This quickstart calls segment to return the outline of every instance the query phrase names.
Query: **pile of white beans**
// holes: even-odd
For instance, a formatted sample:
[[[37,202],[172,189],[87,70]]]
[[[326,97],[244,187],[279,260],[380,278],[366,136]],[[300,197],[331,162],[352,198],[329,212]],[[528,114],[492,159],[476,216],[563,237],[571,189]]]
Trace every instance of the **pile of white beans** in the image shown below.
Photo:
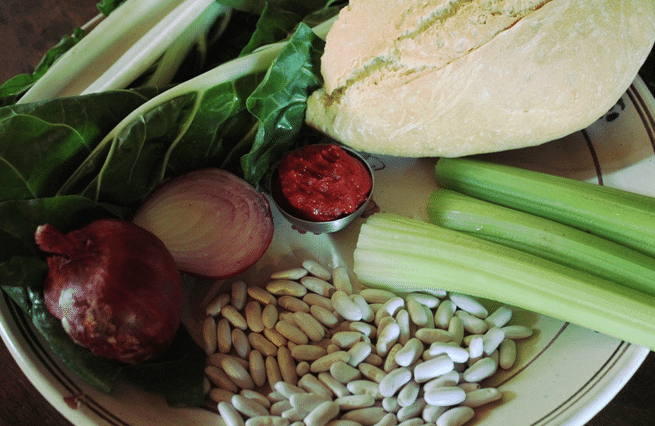
[[[512,368],[516,358],[516,340],[532,336],[532,329],[519,325],[508,325],[513,311],[504,306],[491,313],[473,297],[436,291],[406,294],[402,297],[388,291],[371,289],[354,292],[347,269],[340,266],[330,270],[311,260],[305,260],[301,267],[275,272],[265,286],[249,286],[241,280],[233,282],[207,304],[203,332],[205,349],[209,356],[206,370],[208,397],[226,426],[460,426],[474,418],[474,408],[502,399],[502,393],[496,388],[482,387],[480,383],[498,370]]]

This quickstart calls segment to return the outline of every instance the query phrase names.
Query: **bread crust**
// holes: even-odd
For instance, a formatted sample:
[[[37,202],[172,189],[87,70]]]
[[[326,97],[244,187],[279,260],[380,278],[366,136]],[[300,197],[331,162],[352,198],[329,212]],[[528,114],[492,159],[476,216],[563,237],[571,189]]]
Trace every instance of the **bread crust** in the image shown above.
[[[541,144],[587,127],[611,108],[633,81],[655,42],[655,3],[650,0],[622,0],[572,1],[568,0],[442,1],[352,0],[350,6],[344,9],[328,35],[322,68],[325,85],[308,99],[307,124],[354,148],[373,153],[412,157],[435,156],[451,157],[505,150]]]

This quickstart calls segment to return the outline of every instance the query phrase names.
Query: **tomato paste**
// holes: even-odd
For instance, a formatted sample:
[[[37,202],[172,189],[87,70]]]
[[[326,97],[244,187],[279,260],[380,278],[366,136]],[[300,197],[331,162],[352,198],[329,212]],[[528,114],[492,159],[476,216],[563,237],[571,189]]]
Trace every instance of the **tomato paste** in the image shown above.
[[[299,218],[314,221],[327,221],[336,219],[354,212],[365,202],[372,187],[372,178],[367,167],[358,159],[337,145],[333,144],[320,144],[307,146],[287,153],[282,159],[278,167],[279,189],[286,203],[290,213]]]

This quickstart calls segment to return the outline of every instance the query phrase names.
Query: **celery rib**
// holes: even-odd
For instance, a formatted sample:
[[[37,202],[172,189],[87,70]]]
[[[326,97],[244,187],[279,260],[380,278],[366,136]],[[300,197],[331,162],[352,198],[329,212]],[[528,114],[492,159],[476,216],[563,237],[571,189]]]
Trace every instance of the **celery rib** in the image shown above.
[[[368,219],[361,229],[354,255],[354,271],[362,283],[371,286],[403,291],[413,291],[429,288],[465,293],[509,304],[579,325],[637,344],[655,349],[655,297],[588,273],[561,265],[539,257],[453,230],[387,213],[378,213]]]
[[[440,189],[433,193],[428,202],[428,216],[431,223],[470,234],[533,254],[573,268],[577,268],[655,296],[655,259],[624,246],[564,224],[445,189]]]
[[[438,186],[462,193],[498,204],[547,218],[591,233],[655,257],[655,199],[647,196],[548,174],[466,158],[442,158],[437,163],[435,170]]]

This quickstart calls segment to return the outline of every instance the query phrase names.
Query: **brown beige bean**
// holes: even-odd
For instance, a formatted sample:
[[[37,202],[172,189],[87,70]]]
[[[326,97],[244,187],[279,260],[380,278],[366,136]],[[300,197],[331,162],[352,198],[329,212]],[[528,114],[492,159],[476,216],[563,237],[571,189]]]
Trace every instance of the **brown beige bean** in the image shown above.
[[[223,354],[218,352],[210,355],[207,360],[209,364],[219,367],[221,367],[222,363],[225,358],[230,358],[234,361],[240,363],[244,368],[248,368],[248,361],[241,358],[237,356],[229,354]]]
[[[332,328],[336,326],[339,322],[338,317],[331,311],[320,305],[310,305],[310,313],[315,319],[328,328]]]
[[[245,306],[247,298],[247,284],[243,281],[239,280],[233,282],[231,286],[231,303],[237,311],[243,310]]]
[[[276,355],[277,351],[277,346],[274,344],[263,335],[259,333],[249,333],[248,338],[250,342],[251,347],[257,350],[264,356],[272,356]]]
[[[337,361],[331,365],[329,371],[332,376],[338,381],[344,384],[348,383],[351,381],[361,378],[361,372],[357,369],[342,361]]]
[[[214,387],[209,390],[208,395],[211,400],[215,403],[224,402],[230,402],[235,393],[229,391],[225,389],[218,387]]]
[[[318,320],[308,313],[304,312],[295,312],[294,317],[296,325],[306,334],[311,341],[315,342],[319,341],[325,337],[325,330],[322,324]]]
[[[226,357],[221,360],[221,367],[228,376],[240,389],[254,389],[254,382],[252,378],[246,368],[241,363],[236,361],[233,357]]]
[[[342,291],[336,291],[332,294],[331,299],[332,303],[336,312],[344,318],[344,319],[352,321],[358,321],[362,320],[362,313],[360,309],[356,303],[352,301],[346,293]]]
[[[278,306],[291,312],[310,312],[310,305],[298,298],[293,296],[282,296],[278,298]]]
[[[314,345],[298,345],[291,350],[291,355],[294,359],[302,361],[314,361],[318,359],[327,354],[327,350],[322,347]]]
[[[241,394],[237,394],[232,397],[231,401],[230,401],[236,410],[248,418],[251,418],[259,416],[264,416],[269,415],[268,409],[262,405],[258,402],[252,399],[247,398]]]
[[[301,377],[298,382],[298,386],[308,392],[313,393],[327,397],[332,399],[332,391],[313,374],[308,374]]]
[[[254,300],[250,300],[246,305],[244,309],[246,322],[250,330],[254,332],[262,332],[265,328],[263,320],[263,316],[262,309],[260,302]]]
[[[391,291],[380,289],[367,288],[362,290],[359,294],[370,304],[375,304],[379,303],[383,304],[392,298],[397,297],[397,295]]]
[[[311,306],[318,305],[316,306],[321,306],[331,312],[335,309],[334,308],[330,298],[326,297],[313,293],[309,293],[302,297],[303,301]]]
[[[349,410],[363,408],[373,406],[375,403],[375,399],[373,396],[366,394],[362,394],[358,395],[348,395],[339,397],[333,401],[343,410]]]
[[[340,290],[345,292],[346,294],[351,295],[353,292],[353,287],[350,278],[348,269],[344,266],[338,266],[332,269],[332,281],[334,286],[336,290]]]
[[[247,290],[248,295],[255,300],[256,300],[265,305],[276,305],[277,301],[276,297],[269,292],[263,288],[254,286],[249,286]]]
[[[239,328],[243,330],[247,330],[247,323],[245,317],[237,310],[231,305],[227,305],[221,310],[221,314],[224,318],[228,320],[233,327]]]
[[[452,341],[453,337],[451,333],[445,330],[438,328],[428,329],[430,328],[420,328],[415,333],[415,337],[422,341],[424,344],[429,345],[436,342],[448,342]]]
[[[320,278],[313,276],[307,276],[300,279],[300,283],[307,288],[308,291],[321,295],[325,297],[330,297],[335,290],[334,286],[328,282]]]
[[[289,384],[296,385],[298,378],[296,370],[296,364],[294,359],[292,358],[290,350],[287,347],[283,346],[278,349],[277,356],[279,366],[282,378],[284,382]]]
[[[230,352],[232,347],[232,340],[231,327],[229,321],[225,318],[221,318],[216,325],[216,330],[217,348],[220,353],[226,354]]]
[[[248,338],[244,331],[240,329],[236,328],[232,330],[231,340],[232,340],[233,347],[238,356],[242,358],[248,358],[251,348]]]
[[[263,386],[266,382],[267,377],[266,374],[266,370],[265,361],[262,353],[257,350],[252,350],[249,355],[249,371],[255,385],[259,387]]]
[[[297,344],[304,345],[308,343],[309,339],[307,335],[299,328],[288,321],[282,320],[277,322],[275,326],[275,330],[280,334],[291,341]]]
[[[226,293],[219,293],[206,305],[205,311],[207,315],[216,316],[220,313],[222,308],[230,303],[230,295]]]
[[[276,305],[270,304],[265,305],[262,311],[262,323],[266,329],[274,329],[275,324],[278,320],[278,311]]]
[[[368,379],[377,383],[378,383],[386,376],[386,372],[374,365],[367,363],[363,362],[358,365],[358,368],[362,375]]]
[[[308,414],[304,421],[307,426],[324,426],[331,420],[337,417],[340,411],[339,406],[335,402],[331,401],[326,401],[315,408]]]
[[[310,371],[310,366],[308,362],[306,361],[302,361],[296,364],[296,371],[298,376],[301,377],[309,373]]]
[[[375,407],[370,407],[353,410],[347,412],[343,414],[342,419],[355,421],[365,426],[372,426],[379,422],[387,413],[382,407]]]
[[[329,353],[318,359],[314,361],[310,364],[310,371],[313,373],[317,373],[329,371],[331,365],[336,362],[341,361],[347,363],[350,359],[350,355],[345,351],[336,351],[338,352]]]
[[[357,343],[361,341],[363,335],[356,331],[342,331],[333,334],[331,340],[336,345],[343,349],[348,349],[353,347]]]
[[[303,286],[297,282],[290,280],[271,280],[266,285],[266,290],[275,296],[289,296],[302,297],[307,293],[307,289]]]
[[[320,382],[321,382],[333,392],[335,396],[339,397],[343,396],[350,395],[350,393],[345,385],[339,381],[328,372],[322,372],[317,375]]]
[[[264,336],[275,345],[279,348],[279,347],[283,346],[288,345],[289,342],[287,338],[280,333],[274,328],[272,329],[265,329],[263,332]]]
[[[389,372],[395,369],[399,366],[396,361],[396,354],[402,349],[403,345],[399,343],[393,345],[384,359],[384,365],[383,363],[382,368],[385,372]]]
[[[219,402],[217,405],[218,410],[221,417],[224,421],[226,426],[244,426],[245,424],[243,419],[231,403],[223,402]]]
[[[203,343],[204,347],[203,348],[206,354],[208,355],[216,351],[217,346],[217,342],[216,331],[217,327],[215,319],[211,316],[207,315],[203,322],[202,329]]]
[[[205,374],[210,381],[217,387],[225,390],[232,393],[237,393],[239,390],[238,386],[235,383],[222,369],[216,366],[212,365],[205,366]]]
[[[270,275],[271,280],[284,279],[293,280],[297,280],[307,275],[308,271],[304,268],[296,267],[298,268],[291,268],[275,272]]]
[[[331,279],[331,272],[319,263],[313,260],[309,260],[302,261],[302,267],[306,269],[309,273],[315,276],[323,279],[327,281]]]
[[[277,382],[282,382],[282,377],[278,362],[275,356],[269,356],[265,358],[265,363],[267,380],[270,386],[274,386]]]

